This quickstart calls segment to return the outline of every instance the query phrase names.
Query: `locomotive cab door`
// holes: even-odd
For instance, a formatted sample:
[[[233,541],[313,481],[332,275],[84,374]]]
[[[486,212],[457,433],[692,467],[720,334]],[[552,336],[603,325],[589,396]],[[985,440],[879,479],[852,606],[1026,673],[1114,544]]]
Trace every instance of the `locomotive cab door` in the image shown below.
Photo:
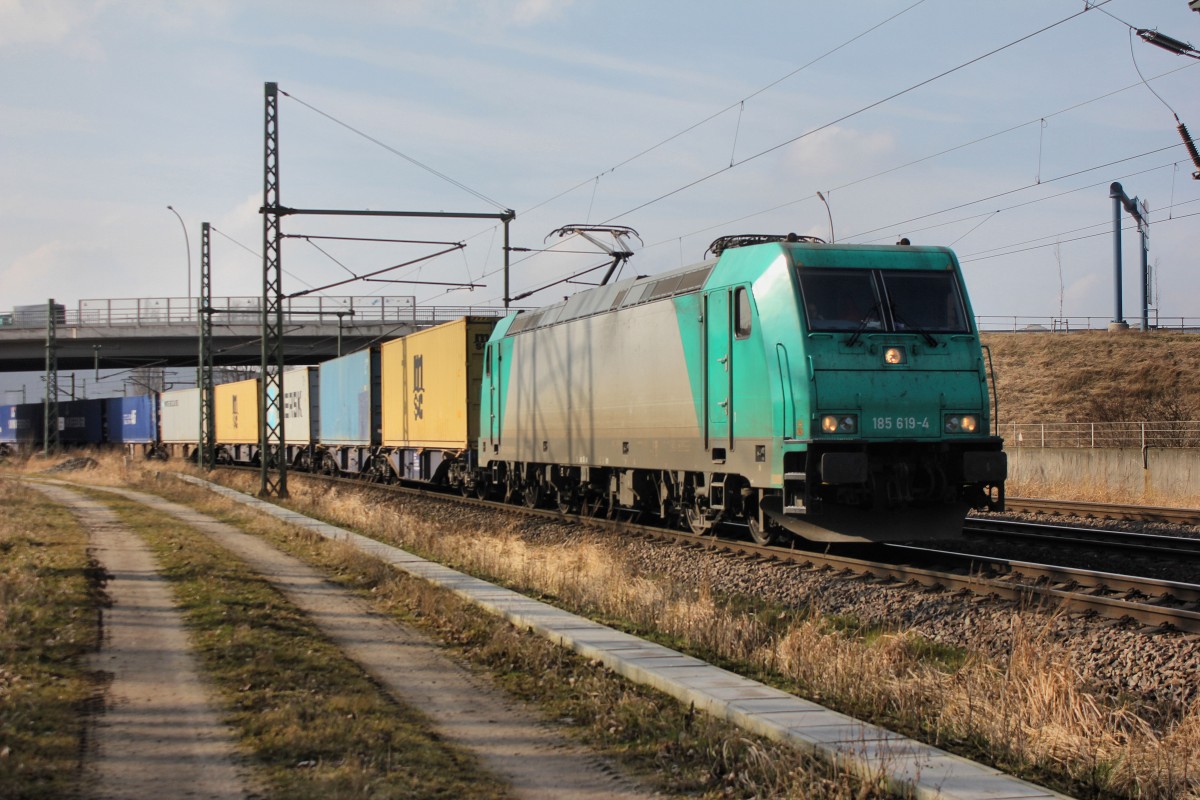
[[[499,343],[490,343],[485,346],[484,365],[484,397],[480,399],[486,404],[484,411],[486,418],[482,420],[483,426],[481,433],[487,437],[489,446],[493,453],[498,444],[501,430],[500,409],[500,370]]]
[[[715,462],[723,462],[733,444],[732,422],[733,418],[733,357],[730,289],[724,288],[706,293],[703,325],[704,349],[704,375],[705,445]]]

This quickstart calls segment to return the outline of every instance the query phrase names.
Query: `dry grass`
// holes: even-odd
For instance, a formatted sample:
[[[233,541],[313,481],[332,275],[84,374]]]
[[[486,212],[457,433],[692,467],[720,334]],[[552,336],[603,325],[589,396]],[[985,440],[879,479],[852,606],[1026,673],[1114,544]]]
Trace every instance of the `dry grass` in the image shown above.
[[[555,597],[555,603],[642,631],[659,631],[702,657],[715,654],[746,671],[774,675],[776,681],[849,713],[869,718],[1080,796],[1162,798],[1200,797],[1200,709],[1153,709],[1113,704],[1090,692],[1083,678],[1070,667],[1067,655],[1044,634],[1050,625],[1032,615],[1014,614],[1008,630],[1010,659],[999,665],[975,653],[949,669],[945,658],[930,657],[928,645],[917,635],[899,631],[869,638],[819,618],[799,615],[783,620],[759,610],[741,615],[706,592],[681,588],[655,576],[628,570],[619,549],[584,535],[566,545],[532,546],[515,531],[491,533],[411,517],[397,504],[386,504],[361,492],[327,488],[300,480],[293,482],[291,504],[308,513],[324,516],[481,576],[494,578],[527,592]]]
[[[13,481],[0,479],[0,599],[0,798],[60,798],[79,794],[88,712],[103,687],[100,675],[89,670],[88,658],[99,647],[99,615],[103,600],[101,572],[88,557],[86,536],[68,512],[55,507],[40,494]]]
[[[1193,334],[1162,331],[1109,333],[1102,330],[1072,333],[988,333],[981,337],[993,355],[1002,424],[1079,421],[1200,420],[1200,338]]]
[[[1006,484],[1007,495],[1011,497],[1035,498],[1132,505],[1200,509],[1200,493],[1168,492],[1149,490],[1137,491],[1097,482],[1093,479],[1081,478],[1076,480],[1042,480],[1036,479],[1020,480],[1010,479]]]

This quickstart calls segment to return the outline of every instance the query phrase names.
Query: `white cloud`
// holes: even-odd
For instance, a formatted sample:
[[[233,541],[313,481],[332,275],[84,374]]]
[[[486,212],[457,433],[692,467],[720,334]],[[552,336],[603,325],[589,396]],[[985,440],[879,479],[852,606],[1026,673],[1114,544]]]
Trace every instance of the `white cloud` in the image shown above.
[[[888,131],[863,132],[852,128],[832,126],[807,136],[788,146],[784,160],[789,170],[811,179],[819,179],[835,175],[845,175],[848,170],[858,173],[895,151],[895,137]]]
[[[100,58],[103,51],[96,39],[87,32],[89,25],[99,12],[102,4],[71,2],[67,0],[0,0],[0,50],[29,45],[62,45],[70,43],[70,51],[75,57],[90,60]]]

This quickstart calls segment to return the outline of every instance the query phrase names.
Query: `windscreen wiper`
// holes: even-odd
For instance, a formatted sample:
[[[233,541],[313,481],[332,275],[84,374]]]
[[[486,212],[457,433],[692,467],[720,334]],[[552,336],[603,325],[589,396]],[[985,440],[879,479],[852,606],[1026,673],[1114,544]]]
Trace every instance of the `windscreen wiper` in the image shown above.
[[[938,340],[930,333],[923,328],[911,324],[898,313],[893,302],[889,306],[894,322],[904,325],[907,330],[922,335],[930,347],[938,347]]]
[[[867,312],[860,322],[858,327],[846,342],[847,346],[854,346],[868,326],[872,319],[879,316],[879,304],[877,301]]]

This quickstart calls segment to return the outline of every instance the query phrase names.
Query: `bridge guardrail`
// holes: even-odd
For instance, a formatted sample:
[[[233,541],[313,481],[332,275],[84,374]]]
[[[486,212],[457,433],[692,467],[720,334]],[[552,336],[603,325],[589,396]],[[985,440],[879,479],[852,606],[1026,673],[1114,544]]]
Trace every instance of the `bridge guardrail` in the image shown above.
[[[499,316],[506,313],[503,309],[492,307],[460,306],[418,306],[412,296],[385,297],[379,296],[312,297],[307,296],[284,301],[284,316],[291,324],[340,324],[348,328],[363,324],[404,324],[427,325],[468,316]],[[127,326],[198,325],[198,298],[114,298],[79,300],[77,307],[65,310],[56,322],[63,326]],[[262,304],[261,297],[221,297],[213,299],[214,324],[260,324]],[[0,313],[0,326],[7,328],[42,328],[46,325],[44,312],[39,319]]]

